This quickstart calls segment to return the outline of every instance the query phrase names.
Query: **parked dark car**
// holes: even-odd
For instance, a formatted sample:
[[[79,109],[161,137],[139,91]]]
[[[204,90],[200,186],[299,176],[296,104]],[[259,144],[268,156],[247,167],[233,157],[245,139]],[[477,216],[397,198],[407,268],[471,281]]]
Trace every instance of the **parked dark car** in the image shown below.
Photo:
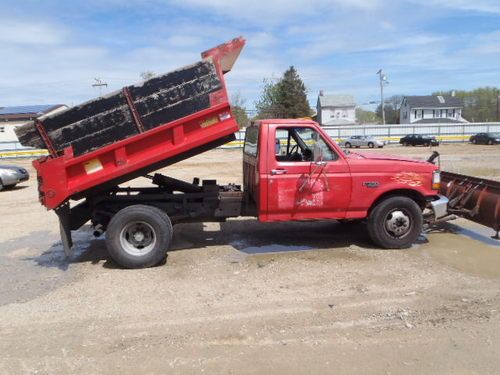
[[[478,133],[470,137],[469,141],[474,144],[486,144],[491,145],[496,144],[500,144],[500,133]]]
[[[21,167],[10,165],[0,165],[0,191],[4,189],[4,187],[13,187],[20,182],[25,181],[29,179],[29,175],[27,170]]]
[[[437,146],[440,144],[439,143],[435,137],[433,136],[418,134],[412,134],[404,136],[400,139],[399,143],[403,145],[404,146],[415,146],[419,145],[428,146]]]

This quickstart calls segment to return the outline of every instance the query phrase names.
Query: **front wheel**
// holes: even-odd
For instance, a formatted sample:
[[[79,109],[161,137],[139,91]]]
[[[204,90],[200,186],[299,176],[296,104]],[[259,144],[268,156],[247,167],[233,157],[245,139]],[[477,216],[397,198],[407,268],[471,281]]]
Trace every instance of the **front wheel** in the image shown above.
[[[373,242],[383,248],[390,249],[395,249],[408,248],[413,244],[420,234],[422,230],[423,221],[422,212],[419,206],[412,199],[402,196],[395,196],[386,199],[376,205],[368,217],[368,231]]]
[[[166,258],[166,254],[172,239],[173,228],[170,219],[166,213],[155,207],[144,205],[133,205],[120,210],[111,220],[108,226],[106,234],[106,244],[110,255],[115,262],[126,268],[142,268],[151,267],[159,264]]]
[[[374,143],[370,142],[368,144],[369,149],[370,148],[374,148]]]
[[[345,144],[345,148],[351,148],[352,147],[351,143],[347,142]]]

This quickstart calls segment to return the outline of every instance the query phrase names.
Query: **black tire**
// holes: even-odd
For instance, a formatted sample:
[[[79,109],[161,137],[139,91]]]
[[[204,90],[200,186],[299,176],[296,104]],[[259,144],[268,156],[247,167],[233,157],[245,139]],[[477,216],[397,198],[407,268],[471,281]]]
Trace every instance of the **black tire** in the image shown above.
[[[369,142],[368,145],[369,148],[374,148],[374,143],[373,142]]]
[[[473,144],[477,144],[477,140],[475,139],[473,139],[472,142]]]
[[[171,243],[173,232],[171,221],[166,213],[155,207],[144,205],[133,205],[123,209],[113,216],[107,228],[106,237],[106,245],[109,253],[113,260],[121,266],[127,268],[145,268],[157,265],[166,259],[166,253]],[[137,238],[133,237],[137,234]]]
[[[350,142],[346,142],[345,144],[345,148],[351,148],[352,146]]]
[[[383,248],[390,249],[398,249],[407,248],[411,246],[422,232],[423,219],[422,212],[420,208],[415,201],[407,197],[401,196],[392,196],[378,203],[369,215],[367,225],[369,234],[374,243]]]
[[[428,143],[424,143],[424,144],[425,147],[429,147],[431,145]]]
[[[1,192],[4,188],[4,186],[1,179],[0,180],[0,190]]]
[[[493,145],[493,141],[491,140],[489,140],[488,143],[488,145]]]

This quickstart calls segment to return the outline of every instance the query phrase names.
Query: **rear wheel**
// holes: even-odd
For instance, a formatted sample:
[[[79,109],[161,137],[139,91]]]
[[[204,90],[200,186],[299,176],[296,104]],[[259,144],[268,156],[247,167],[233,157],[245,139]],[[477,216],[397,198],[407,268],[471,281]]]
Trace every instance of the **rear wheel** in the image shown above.
[[[493,141],[491,140],[489,140],[488,143],[488,145],[493,145]]]
[[[133,205],[120,210],[111,220],[108,226],[106,236],[106,243],[110,256],[120,265],[127,268],[143,268],[155,266],[163,261],[166,257],[166,252],[171,242],[173,230],[171,222],[167,214],[155,207],[143,205]]]
[[[4,187],[4,186],[1,180],[0,181],[0,191],[2,191]]]
[[[402,196],[395,196],[386,199],[379,203],[371,212],[368,218],[368,228],[369,234],[374,243],[386,249],[395,249],[408,248],[413,244],[420,234],[422,230],[423,221],[422,212],[419,206],[412,199]]]
[[[352,146],[350,142],[346,142],[345,145],[346,148],[351,148]]]
[[[475,139],[473,139],[472,142],[473,144],[477,144],[477,140]]]

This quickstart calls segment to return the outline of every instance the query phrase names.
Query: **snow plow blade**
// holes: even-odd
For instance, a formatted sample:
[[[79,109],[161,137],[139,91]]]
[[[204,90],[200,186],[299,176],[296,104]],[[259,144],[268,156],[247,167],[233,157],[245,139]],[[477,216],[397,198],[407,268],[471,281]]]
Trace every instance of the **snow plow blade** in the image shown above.
[[[491,180],[443,171],[441,174],[441,186],[440,193],[449,198],[448,210],[449,214],[453,214],[483,225],[491,228],[497,233],[493,238],[499,239],[498,234],[500,227],[500,182]]]

